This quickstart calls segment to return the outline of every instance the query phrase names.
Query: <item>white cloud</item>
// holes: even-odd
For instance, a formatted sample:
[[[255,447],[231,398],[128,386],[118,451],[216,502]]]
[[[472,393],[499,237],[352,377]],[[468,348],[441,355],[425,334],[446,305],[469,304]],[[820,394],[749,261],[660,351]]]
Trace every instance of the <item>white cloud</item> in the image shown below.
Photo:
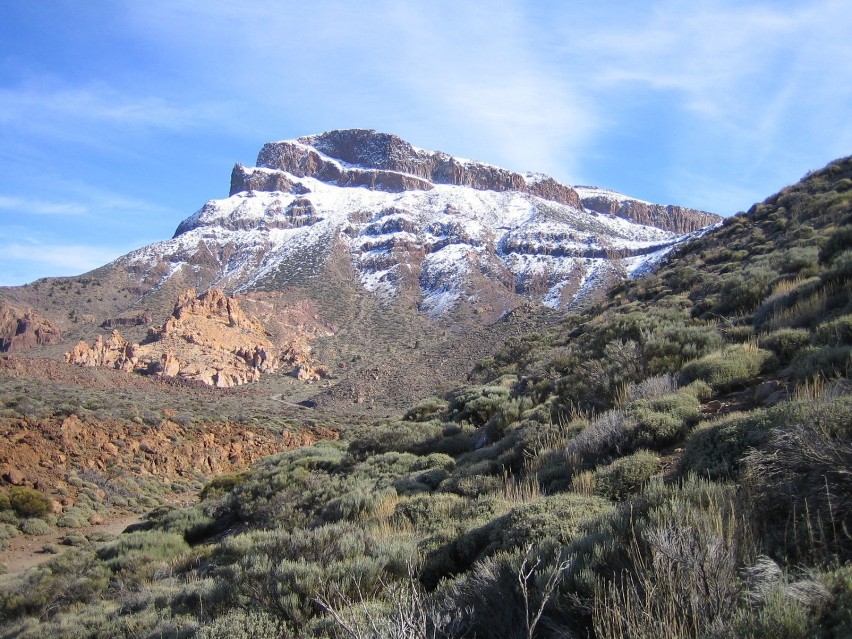
[[[114,156],[135,154],[144,150],[143,134],[184,134],[189,131],[220,130],[229,119],[227,101],[195,103],[179,99],[173,100],[155,95],[137,95],[133,91],[98,83],[75,87],[59,81],[32,78],[23,86],[0,88],[0,138],[5,146],[4,154],[12,153],[20,157],[31,155],[45,145],[55,149],[64,144],[86,149],[107,152]]]
[[[4,281],[0,281],[0,285],[18,285],[31,281],[48,273],[53,276],[68,276],[83,273],[103,265],[115,259],[128,251],[115,247],[93,246],[75,243],[64,244],[22,240],[21,241],[0,243],[0,272]]]
[[[0,196],[0,210],[9,209],[23,213],[29,214],[46,215],[69,216],[77,216],[85,213],[89,210],[86,206],[75,203],[53,202],[38,200],[32,200],[16,197]]]
[[[171,212],[171,210],[144,200],[135,199],[87,185],[81,185],[65,182],[48,185],[49,190],[53,191],[53,200],[16,196],[0,195],[0,211],[7,210],[19,215],[62,216],[72,217],[85,216],[98,218],[124,216],[128,213],[143,214],[151,214]]]

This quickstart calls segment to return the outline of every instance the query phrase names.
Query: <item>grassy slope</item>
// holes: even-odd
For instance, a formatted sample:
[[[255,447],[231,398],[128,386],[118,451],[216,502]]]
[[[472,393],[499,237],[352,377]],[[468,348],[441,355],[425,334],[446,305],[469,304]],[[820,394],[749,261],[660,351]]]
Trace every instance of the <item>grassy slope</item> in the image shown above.
[[[143,529],[107,545],[81,547],[0,592],[5,636],[255,636],[421,636],[391,631],[405,622],[442,628],[438,636],[514,637],[847,636],[852,632],[852,474],[850,371],[852,340],[852,158],[837,161],[679,250],[655,275],[617,287],[605,303],[547,332],[517,336],[478,366],[472,385],[418,403],[401,419],[350,428],[341,442],[327,442],[270,457],[243,473],[213,479],[194,508],[154,512]]]

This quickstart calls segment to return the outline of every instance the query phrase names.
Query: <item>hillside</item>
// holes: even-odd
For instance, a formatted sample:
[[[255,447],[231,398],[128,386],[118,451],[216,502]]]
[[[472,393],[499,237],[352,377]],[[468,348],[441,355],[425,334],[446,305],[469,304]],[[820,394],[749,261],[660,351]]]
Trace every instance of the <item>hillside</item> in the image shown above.
[[[602,300],[547,326],[522,325],[473,369],[469,380],[412,404],[403,416],[341,428],[341,438],[266,457],[242,472],[220,476],[207,483],[194,506],[154,510],[140,528],[106,544],[86,543],[0,589],[3,637],[95,636],[274,637],[599,637],[846,637],[852,634],[852,384],[852,158],[843,158],[673,250],[653,273],[614,286]],[[428,157],[412,176],[432,175]]]

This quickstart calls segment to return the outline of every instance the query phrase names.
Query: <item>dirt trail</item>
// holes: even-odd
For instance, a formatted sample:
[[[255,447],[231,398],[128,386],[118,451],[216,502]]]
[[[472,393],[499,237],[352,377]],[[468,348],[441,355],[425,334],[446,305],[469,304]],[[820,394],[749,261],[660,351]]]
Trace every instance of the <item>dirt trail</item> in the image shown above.
[[[143,515],[137,514],[117,516],[105,522],[104,524],[73,529],[65,528],[58,528],[48,534],[39,536],[20,535],[9,540],[7,548],[0,551],[0,562],[7,567],[8,573],[0,576],[0,583],[23,573],[29,569],[47,561],[56,555],[41,551],[47,545],[56,546],[62,553],[70,548],[59,544],[63,537],[70,532],[75,532],[87,535],[94,532],[117,535],[124,531],[129,526],[142,521]]]

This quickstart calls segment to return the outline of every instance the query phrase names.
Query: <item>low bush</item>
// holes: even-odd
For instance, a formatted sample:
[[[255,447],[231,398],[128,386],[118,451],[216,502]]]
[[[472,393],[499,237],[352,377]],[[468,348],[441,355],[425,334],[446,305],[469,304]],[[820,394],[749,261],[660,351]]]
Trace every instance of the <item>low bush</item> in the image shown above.
[[[199,505],[185,508],[172,508],[166,507],[156,510],[149,514],[147,524],[150,529],[179,535],[191,543],[203,539],[214,526],[216,520],[205,512]]]
[[[626,410],[633,418],[635,425],[631,438],[631,448],[635,449],[642,446],[658,448],[666,446],[679,439],[700,420],[700,405],[696,395],[701,392],[700,386],[689,386],[679,392],[647,400],[640,400],[628,406]]]
[[[410,422],[387,422],[359,428],[349,439],[348,453],[357,456],[390,452],[406,452],[416,454],[432,453],[437,443],[442,439],[443,431],[442,425],[437,422],[431,421],[414,423]]]
[[[561,493],[542,497],[536,500],[516,507],[481,527],[470,531],[458,539],[456,546],[462,560],[469,563],[501,551],[509,551],[525,547],[530,544],[549,544],[564,545],[575,539],[579,534],[584,522],[611,510],[612,502],[596,496],[586,496],[573,493]]]
[[[678,485],[667,486],[661,481],[652,481],[645,490],[608,515],[589,525],[586,534],[565,550],[574,556],[567,582],[579,593],[588,593],[593,603],[592,619],[596,638],[609,639],[632,637],[683,637],[720,636],[741,600],[740,567],[753,559],[754,551],[746,522],[738,511],[732,489],[709,482],[690,478]]]
[[[618,459],[611,464],[595,471],[594,476],[594,494],[613,500],[622,501],[645,485],[660,469],[661,465],[659,457],[650,451],[640,450],[635,453]]]
[[[749,449],[759,446],[768,439],[770,429],[775,421],[767,410],[754,410],[748,413],[731,413],[701,425],[687,440],[681,457],[678,464],[678,473],[683,476],[693,473],[698,476],[715,480],[736,478],[739,473],[740,462]]]
[[[819,344],[829,346],[836,346],[852,344],[852,315],[845,315],[839,318],[817,325],[815,332],[815,341]]]
[[[440,415],[447,409],[448,405],[447,401],[435,397],[431,397],[420,401],[408,410],[403,418],[407,421],[414,421],[419,422],[428,421]]]
[[[680,373],[681,383],[687,384],[696,380],[701,380],[707,383],[717,392],[732,390],[750,383],[766,367],[771,367],[773,356],[771,352],[749,345],[737,345],[715,352],[689,363],[682,368]]]
[[[24,518],[19,524],[19,528],[24,534],[38,536],[45,535],[51,533],[54,528],[47,522],[39,518]]]
[[[89,510],[75,506],[70,508],[57,519],[57,526],[67,528],[81,528],[89,525],[89,518],[93,513]]]
[[[246,479],[246,473],[226,473],[213,478],[204,486],[199,495],[199,499],[202,501],[229,493]]]
[[[190,548],[181,535],[157,531],[139,531],[122,535],[114,542],[98,550],[98,557],[114,572],[123,574],[129,577],[144,579],[149,576],[158,565],[171,560],[186,552]]]
[[[258,611],[236,609],[214,619],[209,623],[204,624],[199,630],[198,639],[255,639],[279,636],[290,636],[292,629],[283,626],[280,620],[266,613]]]
[[[760,337],[760,345],[770,350],[776,354],[781,361],[788,362],[802,349],[810,344],[811,336],[809,330],[798,328],[781,328],[770,332]]]
[[[852,345],[835,346],[807,347],[799,351],[791,363],[794,376],[798,380],[804,380],[818,376],[829,378],[837,376],[847,376],[852,369]]]
[[[80,547],[87,546],[91,543],[90,542],[85,535],[75,532],[65,534],[61,540],[61,544],[68,546]]]
[[[26,615],[49,619],[59,612],[81,603],[92,603],[100,598],[109,584],[110,572],[92,551],[79,549],[69,549],[68,551],[29,571],[19,580],[0,586],[0,619],[6,621],[18,619]],[[55,636],[64,636],[61,632]]]
[[[742,462],[748,473],[748,486],[758,495],[753,504],[761,513],[760,521],[769,537],[791,555],[812,560],[819,554],[825,558],[848,557],[852,547],[852,481],[848,470],[852,465],[852,397],[851,396],[794,402],[774,409],[775,425],[764,445],[750,450]]]
[[[11,508],[21,517],[42,517],[51,511],[51,502],[47,497],[37,490],[28,487],[14,486],[9,489],[7,493],[8,501]]]
[[[337,590],[336,596],[353,598],[362,593],[372,592],[385,580],[397,579],[406,575],[415,548],[406,542],[377,539],[361,527],[348,523],[335,523],[313,529],[284,530],[280,529],[258,532],[230,540],[230,546],[242,556],[231,568],[231,585],[236,603],[249,602],[258,610],[296,628],[300,628],[322,612],[315,599],[332,583]]]

